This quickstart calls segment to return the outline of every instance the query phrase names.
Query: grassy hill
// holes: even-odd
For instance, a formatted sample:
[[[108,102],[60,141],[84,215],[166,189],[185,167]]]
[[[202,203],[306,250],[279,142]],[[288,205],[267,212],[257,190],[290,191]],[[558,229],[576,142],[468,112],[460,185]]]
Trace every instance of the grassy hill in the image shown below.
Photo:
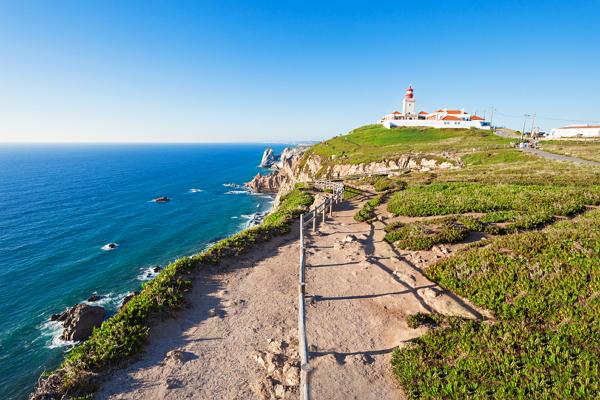
[[[313,152],[323,157],[337,156],[331,162],[364,162],[418,152],[433,154],[447,151],[460,155],[464,165],[458,169],[424,172],[412,171],[401,176],[357,178],[355,184],[372,184],[372,191],[381,192],[360,210],[355,218],[362,221],[376,220],[380,204],[387,214],[426,218],[412,222],[390,222],[386,228],[386,240],[403,251],[427,250],[437,243],[463,242],[469,231],[483,233],[487,240],[474,243],[448,257],[426,267],[425,273],[433,281],[493,313],[493,321],[474,321],[434,314],[418,314],[406,317],[411,327],[426,323],[431,329],[424,335],[394,352],[392,369],[410,399],[530,399],[566,398],[595,399],[600,387],[597,378],[600,374],[600,262],[600,168],[543,159],[505,146],[511,141],[477,130],[386,129],[375,126],[366,126],[314,146]],[[562,146],[561,151],[594,159],[598,144],[559,142],[543,146]]]
[[[489,131],[473,129],[439,129],[423,127],[386,129],[379,124],[362,126],[344,135],[337,136],[313,146],[307,153],[317,155],[331,163],[355,164],[381,160],[386,158],[407,154],[440,154],[446,152],[463,152],[475,150],[488,150],[508,147],[513,140],[499,137]]]

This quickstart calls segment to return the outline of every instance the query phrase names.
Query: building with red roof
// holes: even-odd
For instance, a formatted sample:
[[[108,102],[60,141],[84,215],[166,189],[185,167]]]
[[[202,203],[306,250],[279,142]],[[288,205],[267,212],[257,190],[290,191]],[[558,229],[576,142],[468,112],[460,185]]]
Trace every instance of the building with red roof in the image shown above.
[[[414,94],[414,90],[410,84],[405,93],[402,106],[402,112],[395,111],[386,115],[378,121],[388,128],[404,126],[423,126],[439,128],[468,128],[491,129],[489,123],[482,117],[474,114],[470,114],[463,109],[450,109],[442,108],[430,113],[423,111],[415,113],[416,105],[416,100]]]

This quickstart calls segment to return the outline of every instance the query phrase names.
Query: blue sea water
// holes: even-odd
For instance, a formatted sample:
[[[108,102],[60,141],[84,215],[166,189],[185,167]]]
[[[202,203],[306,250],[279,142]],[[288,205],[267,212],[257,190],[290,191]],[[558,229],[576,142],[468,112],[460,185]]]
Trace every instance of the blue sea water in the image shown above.
[[[181,145],[0,145],[0,399],[24,399],[42,371],[56,367],[70,346],[58,339],[60,325],[48,322],[49,316],[86,299],[93,293],[107,296],[98,303],[114,313],[125,294],[140,287],[149,267],[166,264],[176,258],[198,252],[213,242],[242,229],[252,214],[268,210],[273,202],[271,197],[251,194],[239,187],[223,186],[229,183],[243,184],[259,171],[257,165],[265,146],[257,144],[239,145],[208,145],[187,144]],[[120,246],[113,251],[102,251],[101,246],[114,241]],[[157,196],[168,196],[172,200],[166,204],[150,201]]]

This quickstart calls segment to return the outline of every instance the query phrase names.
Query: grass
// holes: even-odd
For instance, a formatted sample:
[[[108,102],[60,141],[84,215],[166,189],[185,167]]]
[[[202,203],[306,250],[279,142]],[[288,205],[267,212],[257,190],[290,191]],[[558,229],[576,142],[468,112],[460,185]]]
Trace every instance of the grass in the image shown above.
[[[84,396],[94,391],[95,387],[90,377],[97,372],[118,364],[142,350],[150,331],[150,322],[152,318],[175,310],[183,305],[185,294],[191,287],[191,282],[186,276],[203,265],[217,263],[224,257],[236,256],[247,251],[256,243],[267,241],[274,236],[289,232],[292,220],[308,209],[313,200],[312,195],[296,189],[282,198],[278,209],[266,217],[261,225],[240,232],[217,243],[205,251],[194,256],[181,258],[165,267],[157,277],[143,285],[142,290],[115,315],[107,320],[85,341],[77,346],[69,353],[60,367],[46,378],[42,387],[59,396]]]
[[[493,149],[505,147],[511,143],[510,139],[501,138],[488,131],[472,129],[439,129],[422,127],[389,129],[377,124],[364,126],[354,130],[345,135],[338,136],[311,147],[304,156],[304,161],[312,155],[320,157],[323,164],[358,164],[392,158],[397,158],[405,154],[437,154],[436,158],[442,161],[449,161],[441,154],[446,151],[455,152],[476,149]]]
[[[462,157],[463,162],[468,166],[475,165],[486,165],[504,163],[512,163],[525,162],[535,160],[535,157],[516,149],[499,149],[497,150],[493,150],[481,152],[473,152]]]
[[[373,220],[376,216],[375,210],[383,201],[387,193],[382,193],[369,200],[365,202],[360,210],[354,215],[354,219],[359,222],[368,222]]]
[[[600,162],[600,140],[562,140],[558,141],[544,141],[540,142],[540,148],[543,150],[554,153],[577,157],[588,160]]]
[[[388,203],[388,210],[396,215],[401,215],[413,217],[471,213],[492,213],[472,222],[471,230],[477,222],[483,223],[498,222],[511,222],[503,231],[508,232],[539,227],[554,220],[554,216],[571,216],[583,211],[587,205],[600,205],[600,186],[583,187],[501,184],[461,183],[453,182],[451,183],[435,183],[428,185],[416,185],[392,195]]]
[[[600,210],[594,210],[569,221],[560,222],[544,230],[514,234],[493,239],[489,245],[472,247],[456,256],[433,265],[425,271],[428,277],[448,289],[493,312],[497,319],[494,323],[454,319],[447,322],[447,326],[429,332],[406,347],[395,351],[392,362],[394,373],[412,399],[489,399],[530,399],[567,398],[594,399],[600,390],[599,378],[600,372],[600,263]],[[413,325],[422,322],[424,317],[411,318]]]
[[[385,229],[386,231],[385,240],[393,244],[400,249],[409,250],[428,250],[437,244],[448,243],[456,243],[466,239],[469,233],[469,229],[454,219],[443,218],[434,220],[416,222],[408,224],[398,222],[387,225]]]

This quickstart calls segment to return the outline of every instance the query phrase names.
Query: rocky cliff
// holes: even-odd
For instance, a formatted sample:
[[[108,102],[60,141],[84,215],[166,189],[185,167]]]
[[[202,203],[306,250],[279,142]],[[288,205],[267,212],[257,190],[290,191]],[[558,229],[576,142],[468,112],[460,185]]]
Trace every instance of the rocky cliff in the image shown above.
[[[285,178],[285,176],[278,171],[274,171],[264,175],[259,173],[249,182],[245,183],[245,186],[249,188],[253,191],[259,193],[277,193],[281,185]]]

